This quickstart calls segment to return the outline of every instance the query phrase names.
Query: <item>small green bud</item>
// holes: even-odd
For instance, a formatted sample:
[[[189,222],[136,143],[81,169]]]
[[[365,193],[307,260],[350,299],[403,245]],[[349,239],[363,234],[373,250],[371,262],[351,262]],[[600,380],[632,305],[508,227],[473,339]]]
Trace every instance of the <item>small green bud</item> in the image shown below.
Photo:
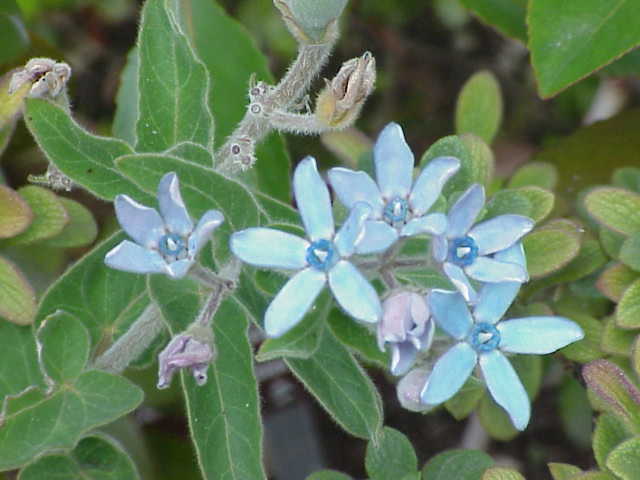
[[[319,43],[324,43],[335,38],[337,31],[337,20],[346,6],[347,0],[274,0],[274,4],[280,11],[288,27],[299,42],[308,44]]]

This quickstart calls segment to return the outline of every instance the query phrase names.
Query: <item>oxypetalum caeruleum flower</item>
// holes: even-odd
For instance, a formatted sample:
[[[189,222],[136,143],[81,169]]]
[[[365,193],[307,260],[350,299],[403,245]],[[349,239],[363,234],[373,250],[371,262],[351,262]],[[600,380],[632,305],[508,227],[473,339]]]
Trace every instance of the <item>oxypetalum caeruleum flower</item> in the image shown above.
[[[158,200],[161,215],[155,209],[143,206],[126,195],[118,195],[115,199],[115,209],[118,220],[122,228],[135,242],[125,240],[106,254],[105,263],[113,268],[130,272],[146,274],[151,273],[164,273],[173,278],[180,278],[184,276],[195,261],[196,254],[206,243],[212,231],[224,221],[223,214],[216,210],[209,210],[201,218],[195,227],[187,211],[179,190],[179,180],[174,171],[163,175],[158,188]]]
[[[348,208],[352,208],[355,203],[362,201],[369,203],[373,209],[365,228],[365,235],[356,248],[357,253],[371,253],[384,250],[396,241],[399,236],[409,236],[421,233],[442,234],[446,228],[446,216],[441,213],[426,214],[438,198],[444,185],[460,169],[460,161],[453,157],[440,157],[432,159],[413,183],[414,156],[406,142],[401,127],[395,123],[390,123],[381,132],[375,144],[373,153],[377,180],[377,185],[367,173],[339,167],[331,169],[328,175],[332,186],[341,202]]]
[[[517,429],[523,430],[528,423],[530,416],[529,398],[513,367],[504,354],[509,353],[532,354],[547,354],[583,338],[584,334],[579,326],[567,318],[556,316],[537,316],[504,320],[500,320],[513,301],[520,287],[518,282],[486,283],[480,292],[478,301],[471,313],[461,293],[433,289],[428,297],[430,309],[438,325],[458,342],[438,359],[421,393],[422,402],[429,405],[439,404],[451,398],[463,385],[478,364],[487,388],[497,403],[505,409]],[[520,243],[496,254],[496,260],[526,265],[522,247]]]
[[[303,223],[309,240],[281,231],[267,228],[250,228],[233,234],[230,242],[232,252],[242,260],[256,266],[300,271],[289,280],[275,297],[265,312],[265,330],[270,337],[276,337],[285,333],[300,321],[327,282],[336,300],[347,313],[360,321],[376,323],[381,315],[381,306],[376,292],[363,275],[347,259],[355,252],[355,247],[362,235],[364,223],[371,210],[368,204],[361,202],[356,204],[339,231],[335,233],[329,190],[317,170],[315,159],[307,156],[296,168],[293,180],[294,193]]]
[[[391,352],[391,373],[395,375],[403,375],[409,370],[415,361],[418,352],[427,350],[431,344],[435,328],[434,322],[430,318],[430,312],[424,296],[408,291],[401,291],[391,295],[383,303],[383,314],[377,328],[377,339],[379,348],[384,351],[386,342],[390,344]]]
[[[512,246],[533,228],[534,220],[521,215],[510,214],[500,215],[473,226],[475,221],[484,205],[485,199],[484,187],[476,183],[464,192],[449,210],[446,231],[432,237],[432,250],[434,259],[439,262],[443,262],[443,269],[445,273],[467,301],[473,304],[477,299],[477,294],[467,277],[486,283],[509,282],[527,282],[528,274],[525,266],[506,261],[500,261],[495,254]]]

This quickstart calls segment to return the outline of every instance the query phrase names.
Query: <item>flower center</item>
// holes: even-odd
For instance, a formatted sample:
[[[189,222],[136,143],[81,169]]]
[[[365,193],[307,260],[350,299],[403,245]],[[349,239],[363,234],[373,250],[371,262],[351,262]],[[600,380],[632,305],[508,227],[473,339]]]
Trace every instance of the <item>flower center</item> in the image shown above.
[[[406,222],[408,215],[408,204],[406,200],[399,197],[395,197],[389,201],[384,208],[383,215],[384,219],[392,226],[399,224],[403,224]]]
[[[338,260],[334,244],[330,241],[325,239],[321,239],[312,243],[307,249],[306,258],[307,262],[316,269],[323,271],[328,271]]]
[[[478,247],[474,239],[468,236],[464,237],[452,239],[449,250],[449,261],[459,266],[467,266],[473,263],[473,261],[478,257]]]
[[[176,234],[172,233],[168,233],[161,237],[159,244],[159,250],[164,256],[168,256],[177,257],[186,250],[185,245],[183,238]]]
[[[483,353],[489,352],[495,349],[499,345],[500,339],[500,334],[495,326],[488,323],[482,322],[477,324],[473,327],[469,336],[471,346],[477,351]]]

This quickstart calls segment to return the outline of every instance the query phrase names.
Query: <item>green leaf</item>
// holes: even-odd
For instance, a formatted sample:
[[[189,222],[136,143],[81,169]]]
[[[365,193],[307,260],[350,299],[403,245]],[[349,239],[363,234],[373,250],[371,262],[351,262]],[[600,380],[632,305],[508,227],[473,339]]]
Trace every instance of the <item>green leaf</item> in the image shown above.
[[[558,173],[556,168],[553,164],[545,162],[528,162],[519,168],[513,175],[508,183],[508,187],[513,188],[535,186],[547,190],[553,191],[557,185],[558,179]]]
[[[75,380],[82,372],[89,359],[90,345],[89,333],[80,320],[66,312],[60,310],[47,317],[39,327],[37,335],[39,343],[43,345],[40,360],[43,370],[50,379],[59,384]]]
[[[5,64],[19,57],[25,53],[29,46],[30,42],[29,36],[25,27],[19,15],[15,14],[10,14],[6,12],[0,12],[0,43],[3,47],[0,51],[0,64]]]
[[[19,325],[28,325],[33,321],[37,306],[35,293],[28,281],[19,269],[11,262],[0,256],[0,315],[10,321]]]
[[[448,197],[455,192],[464,190],[472,184],[478,176],[482,177],[483,173],[479,173],[474,170],[474,164],[469,150],[459,136],[451,135],[440,139],[430,146],[422,156],[420,162],[420,168],[422,169],[432,160],[440,156],[452,156],[458,158],[461,162],[461,166],[459,170],[447,183],[443,189],[443,194]],[[484,167],[481,172],[485,172]]]
[[[505,214],[516,214],[526,216],[530,216],[533,207],[530,200],[527,195],[522,193],[518,190],[512,189],[504,189],[496,192],[486,204],[486,212],[482,219],[488,219]]]
[[[456,134],[472,133],[484,140],[487,144],[491,143],[500,126],[503,107],[500,86],[496,78],[491,72],[484,70],[473,74],[464,85],[458,97],[457,102],[455,116]]]
[[[640,328],[640,279],[636,279],[624,292],[616,309],[616,322],[621,328],[630,329],[635,329]]]
[[[631,365],[636,374],[636,375],[640,376],[640,335],[638,335],[632,347],[631,354]]]
[[[185,33],[190,38],[198,56],[206,66],[212,81],[209,88],[208,103],[216,121],[216,146],[220,147],[231,134],[244,115],[248,104],[247,93],[250,78],[254,73],[257,79],[273,84],[273,79],[269,71],[267,58],[259,50],[250,34],[217,3],[209,0],[180,0],[177,4],[177,15]],[[256,149],[257,164],[246,174],[246,179],[255,182],[260,190],[284,202],[290,202],[290,160],[281,136],[277,134],[271,134]],[[224,46],[224,48],[215,48],[211,46]]]
[[[58,235],[47,239],[44,243],[48,246],[62,248],[78,247],[88,245],[94,242],[98,233],[98,228],[95,220],[90,210],[78,202],[61,196],[58,200],[61,202],[68,216],[69,221]]]
[[[625,330],[618,327],[615,320],[615,317],[611,317],[605,320],[605,325],[601,340],[601,347],[604,352],[614,355],[629,356],[635,339],[637,335],[636,331]]]
[[[628,237],[609,229],[602,225],[599,230],[599,239],[602,246],[607,255],[619,261],[619,254],[625,239]]]
[[[49,288],[41,301],[36,320],[38,324],[48,316],[59,310],[67,311],[83,322],[90,334],[93,348],[101,350],[107,347],[125,331],[139,316],[150,302],[146,291],[145,276],[124,272],[109,268],[104,265],[104,258],[107,252],[126,237],[119,232],[99,245],[76,263]]]
[[[619,302],[622,297],[624,292],[640,275],[621,263],[613,263],[602,272],[597,282],[597,287],[601,293],[614,302]]]
[[[60,107],[42,99],[28,99],[25,120],[36,141],[49,160],[59,168],[63,173],[98,197],[107,200],[112,201],[117,194],[126,194],[142,202],[148,202],[150,198],[118,171],[113,162],[116,158],[133,152],[130,146],[123,141],[112,138],[94,136],[81,127]]]
[[[620,261],[637,272],[640,272],[640,231],[627,238],[622,245],[619,255]]]
[[[640,194],[613,187],[600,187],[594,189],[586,195],[584,201],[586,209],[593,218],[607,227],[617,232],[627,235],[632,235],[640,231]]]
[[[20,472],[18,480],[37,480],[45,478],[52,480],[65,480],[76,478],[86,480],[135,480],[140,478],[132,460],[119,444],[105,435],[96,433],[81,439],[72,451],[65,454],[44,455],[28,465]]]
[[[332,470],[324,470],[318,471],[313,473],[306,478],[306,480],[352,480],[349,476],[340,472]]]
[[[435,456],[429,460],[423,469],[422,474],[423,480],[481,480],[483,474],[485,470],[494,464],[493,460],[486,453],[476,450],[455,449],[446,451]]]
[[[525,21],[527,4],[525,0],[461,0],[461,3],[467,8],[473,11],[481,20],[494,27],[502,33],[513,38],[520,40],[524,43],[527,41],[527,27]]]
[[[574,476],[579,474],[583,471],[581,469],[575,466],[569,464],[559,463],[549,463],[548,466],[551,474],[554,480],[568,480]]]
[[[487,189],[492,181],[495,168],[495,160],[493,152],[488,144],[481,138],[471,133],[461,134],[460,138],[467,149],[470,155],[473,174],[473,181],[483,184]]]
[[[166,153],[173,156],[181,158],[206,167],[212,167],[213,163],[213,158],[212,153],[196,143],[190,142],[182,142],[169,149]]]
[[[614,186],[639,193],[640,193],[640,168],[636,167],[623,167],[615,170],[612,176],[612,182]],[[635,51],[640,55],[640,49]]]
[[[33,213],[27,202],[16,192],[12,189],[0,184],[0,238],[9,238],[21,233],[29,226],[33,219]]]
[[[340,342],[356,352],[364,360],[380,367],[385,368],[389,365],[389,356],[387,352],[380,351],[374,333],[361,323],[357,322],[337,308],[333,308],[327,318],[328,325],[332,332]]]
[[[382,408],[379,396],[373,383],[353,357],[335,338],[329,330],[325,330],[318,349],[309,359],[284,359],[292,371],[338,424],[349,433],[360,438],[371,439],[377,436],[382,426]]]
[[[606,464],[609,469],[620,478],[624,480],[634,480],[640,470],[640,436],[628,440],[617,446],[607,457]]]
[[[583,313],[579,310],[561,304],[557,304],[555,309],[557,314],[562,315],[570,319],[579,325],[583,330],[585,335],[583,339],[573,343],[560,350],[564,356],[573,361],[584,363],[594,360],[603,356],[603,353],[600,349],[600,340],[602,336],[603,326],[599,320],[593,317]]]
[[[139,116],[136,126],[137,141],[136,150],[140,152],[162,152],[183,141],[191,141],[210,149],[213,145],[213,119],[206,100],[209,89],[209,77],[204,66],[195,55],[186,38],[165,7],[165,0],[148,0],[143,8],[138,42],[139,60],[138,90],[139,94]]]
[[[4,399],[6,396],[18,394],[30,386],[44,387],[44,380],[38,362],[35,338],[30,327],[22,327],[0,319],[0,337],[3,343],[2,358],[0,365],[0,399]]]
[[[527,216],[533,219],[537,223],[539,223],[549,215],[553,209],[555,201],[555,197],[552,192],[536,186],[519,187],[516,191],[521,195],[527,198],[530,204],[530,210]]]
[[[591,445],[592,424],[593,412],[585,389],[578,381],[571,377],[567,377],[559,390],[557,406],[562,423],[563,429],[574,444],[585,450],[589,449]]]
[[[581,236],[579,227],[569,221],[555,221],[535,230],[524,237],[523,243],[527,259],[527,264],[530,276],[534,278],[542,277],[559,270],[573,260],[579,254]]]
[[[593,434],[593,449],[596,460],[600,468],[606,469],[606,459],[610,452],[618,445],[631,436],[631,433],[623,421],[615,415],[608,413],[604,413],[597,419],[595,428]]]
[[[116,163],[125,174],[150,193],[156,191],[158,183],[164,174],[171,171],[176,172],[180,180],[181,193],[191,216],[198,220],[207,210],[216,209],[224,213],[224,223],[214,232],[213,241],[216,246],[216,260],[223,261],[230,257],[228,239],[232,232],[257,225],[259,221],[255,200],[249,191],[240,183],[201,166],[172,156],[152,154],[139,154],[119,158]]]
[[[459,391],[450,399],[445,402],[445,407],[456,420],[461,420],[467,417],[473,412],[484,395],[486,390],[483,382],[472,376],[468,378],[468,379]]]
[[[112,126],[112,135],[117,138],[123,140],[133,147],[136,143],[136,125],[139,114],[138,108],[139,104],[138,77],[139,73],[139,52],[136,45],[129,51],[125,66],[120,75],[120,83],[116,97],[116,109]]]
[[[27,244],[50,238],[59,234],[69,222],[69,217],[60,199],[50,190],[40,187],[31,185],[20,188],[18,192],[28,205],[33,214],[33,219],[28,228],[21,233],[8,240],[7,243],[12,245],[21,244]]]
[[[326,289],[318,298],[308,313],[301,322],[285,334],[277,338],[270,338],[264,341],[256,355],[256,359],[261,362],[281,357],[308,358],[315,352],[317,348],[324,329],[324,323],[332,303],[331,297]]]
[[[452,290],[452,285],[446,276],[434,269],[425,267],[421,267],[416,269],[406,268],[397,269],[395,273],[399,280],[414,285],[426,288],[436,288]]]
[[[482,480],[526,480],[524,476],[517,471],[510,468],[493,467],[486,470],[482,477]]]
[[[371,480],[386,480],[402,478],[406,475],[412,474],[418,470],[417,458],[413,447],[407,437],[399,431],[389,427],[384,427],[377,439],[368,443],[366,452],[365,463],[366,470]]]
[[[182,374],[182,386],[184,391],[191,434],[195,447],[200,468],[204,478],[211,480],[240,480],[265,478],[262,462],[262,432],[257,385],[253,369],[253,352],[247,336],[248,321],[243,311],[233,299],[226,299],[220,306],[213,320],[213,329],[215,345],[218,355],[214,363],[210,366],[207,383],[199,388],[190,373]],[[186,329],[198,313],[201,300],[194,283],[190,280],[174,281],[165,277],[150,277],[149,287],[153,298],[159,305],[173,335]]]

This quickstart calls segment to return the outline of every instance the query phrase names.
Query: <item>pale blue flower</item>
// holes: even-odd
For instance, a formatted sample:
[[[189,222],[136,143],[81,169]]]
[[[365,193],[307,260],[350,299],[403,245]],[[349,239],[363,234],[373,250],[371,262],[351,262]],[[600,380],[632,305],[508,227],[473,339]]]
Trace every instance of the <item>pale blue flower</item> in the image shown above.
[[[265,330],[270,337],[277,337],[285,333],[301,320],[327,282],[339,305],[351,316],[365,322],[376,323],[381,315],[381,305],[375,289],[348,259],[355,251],[355,246],[362,236],[364,223],[372,208],[362,201],[355,204],[349,216],[339,231],[335,233],[329,190],[317,170],[315,159],[307,156],[296,168],[293,180],[294,193],[308,240],[282,231],[268,228],[250,228],[233,234],[230,243],[232,252],[243,261],[256,266],[281,269],[300,270],[283,287],[270,304],[265,313]]]
[[[180,194],[178,177],[173,171],[163,176],[158,187],[158,198],[160,213],[155,209],[143,206],[126,195],[118,195],[114,202],[116,214],[121,227],[134,241],[125,240],[108,252],[105,258],[106,265],[115,269],[144,274],[155,273],[163,273],[173,278],[182,278],[194,263],[197,253],[207,242],[212,231],[224,221],[223,214],[216,210],[209,210],[201,218],[195,227],[190,217]]]
[[[462,386],[478,364],[488,389],[495,401],[506,410],[516,428],[523,431],[530,419],[530,403],[526,392],[514,369],[503,353],[536,354],[548,354],[583,338],[585,334],[578,325],[567,318],[556,316],[539,316],[500,320],[513,301],[520,287],[520,282],[486,283],[480,292],[479,299],[471,313],[461,293],[433,289],[428,297],[430,309],[437,325],[458,342],[438,359],[421,393],[421,402],[431,405],[439,404],[451,398]],[[496,260],[525,265],[523,247],[519,243],[496,254]]]
[[[395,123],[390,123],[381,132],[375,144],[373,153],[377,180],[377,185],[367,173],[339,167],[331,169],[328,174],[331,184],[339,199],[346,207],[351,208],[358,202],[364,201],[371,205],[372,211],[366,224],[363,238],[356,247],[356,251],[363,254],[379,252],[385,250],[401,236],[410,236],[422,233],[441,235],[446,229],[446,216],[441,213],[426,214],[439,197],[444,184],[460,169],[460,161],[453,157],[439,157],[430,161],[414,182],[413,180],[414,156],[406,142],[401,127]]]
[[[450,209],[447,217],[448,221],[445,233],[432,236],[432,252],[435,260],[443,263],[443,269],[445,273],[467,301],[473,304],[477,301],[477,294],[467,277],[485,283],[512,282],[526,282],[528,278],[526,266],[499,260],[495,254],[512,246],[533,228],[535,221],[522,215],[506,214],[489,219],[474,226],[475,221],[484,205],[485,199],[484,186],[475,184],[465,191]]]

